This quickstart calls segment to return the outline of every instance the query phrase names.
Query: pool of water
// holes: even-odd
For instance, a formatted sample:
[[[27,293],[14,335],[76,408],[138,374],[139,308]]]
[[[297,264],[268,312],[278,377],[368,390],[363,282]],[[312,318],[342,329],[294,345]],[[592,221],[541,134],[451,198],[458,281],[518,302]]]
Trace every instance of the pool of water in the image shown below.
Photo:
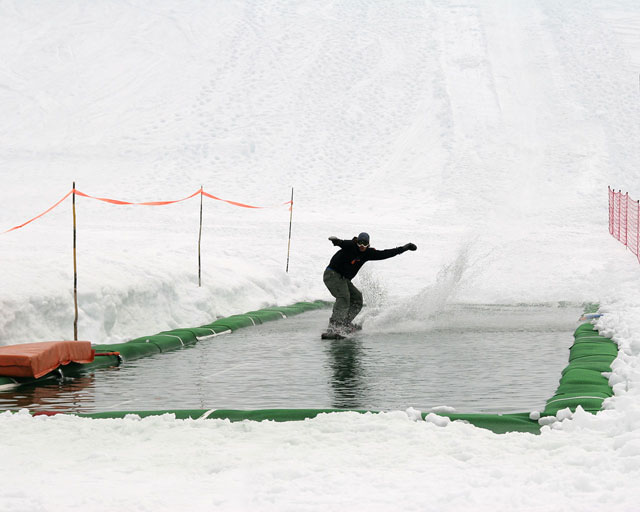
[[[438,406],[451,406],[458,412],[521,412],[541,409],[557,387],[561,372],[568,362],[568,352],[581,307],[536,306],[454,305],[421,325],[411,324],[370,328],[375,322],[365,322],[365,328],[351,340],[329,341],[319,339],[330,314],[330,310],[319,310],[223,335],[174,352],[163,353],[115,367],[102,369],[62,382],[51,381],[45,385],[20,387],[0,392],[0,409],[24,409],[69,412],[95,412],[115,410],[184,409],[349,408],[380,410],[415,408],[425,411]]]

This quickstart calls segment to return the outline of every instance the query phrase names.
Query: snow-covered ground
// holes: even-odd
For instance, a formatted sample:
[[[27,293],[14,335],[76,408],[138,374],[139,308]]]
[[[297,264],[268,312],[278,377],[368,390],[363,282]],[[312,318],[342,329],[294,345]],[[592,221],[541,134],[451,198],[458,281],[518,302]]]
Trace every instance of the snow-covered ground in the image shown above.
[[[405,320],[420,320],[448,301],[479,303],[599,302],[605,314],[598,327],[622,348],[611,379],[616,395],[597,416],[578,414],[535,435],[498,435],[466,425],[414,422],[404,411],[366,417],[345,413],[289,424],[176,421],[169,418],[111,420],[0,414],[0,510],[173,510],[181,505],[192,510],[488,510],[638,510],[640,457],[640,267],[635,257],[607,233],[607,185],[639,197],[640,113],[640,6],[635,0],[425,1],[144,1],[48,2],[4,0],[0,2],[0,230],[11,228],[42,212],[70,190],[73,180],[87,194],[136,202],[179,199],[203,188],[218,197],[259,205],[278,205],[296,191],[289,273],[285,273],[289,213],[285,206],[252,211],[205,198],[202,249],[203,287],[197,288],[198,199],[167,206],[117,206],[77,197],[80,339],[114,342],[266,306],[328,297],[320,276],[333,251],[327,236],[350,237],[365,229],[378,249],[415,241],[420,250],[370,265],[363,280],[398,303],[410,303]],[[25,228],[0,235],[0,345],[73,337],[71,204],[69,200]]]

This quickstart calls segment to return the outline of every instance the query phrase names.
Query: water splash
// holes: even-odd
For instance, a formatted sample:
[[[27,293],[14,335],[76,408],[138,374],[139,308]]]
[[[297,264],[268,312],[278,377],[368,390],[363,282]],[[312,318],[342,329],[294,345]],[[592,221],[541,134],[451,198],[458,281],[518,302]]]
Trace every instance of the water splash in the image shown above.
[[[362,290],[364,302],[368,311],[379,311],[386,306],[388,299],[387,287],[385,282],[374,271],[366,267],[360,271],[358,278],[358,287]]]
[[[453,262],[445,266],[438,272],[435,283],[422,289],[415,295],[393,304],[388,303],[384,287],[380,288],[380,284],[372,281],[371,273],[367,275],[367,286],[372,286],[374,291],[370,302],[365,295],[365,301],[368,307],[363,316],[363,321],[366,329],[374,329],[380,332],[412,332],[430,330],[434,327],[436,318],[453,298],[460,287],[464,277],[469,268],[470,245],[465,245],[460,249]]]

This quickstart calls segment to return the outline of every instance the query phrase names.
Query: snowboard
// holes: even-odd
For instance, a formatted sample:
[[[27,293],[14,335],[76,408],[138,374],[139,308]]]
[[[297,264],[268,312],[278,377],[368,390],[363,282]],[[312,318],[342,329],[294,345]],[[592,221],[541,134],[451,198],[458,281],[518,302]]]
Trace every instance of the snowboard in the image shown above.
[[[328,331],[321,334],[321,338],[327,340],[335,340],[348,339],[352,337],[359,331],[362,329],[362,325],[356,325],[353,331],[342,334],[332,331]]]
[[[321,335],[321,339],[328,340],[341,340],[347,338],[347,336],[334,332],[323,332]]]

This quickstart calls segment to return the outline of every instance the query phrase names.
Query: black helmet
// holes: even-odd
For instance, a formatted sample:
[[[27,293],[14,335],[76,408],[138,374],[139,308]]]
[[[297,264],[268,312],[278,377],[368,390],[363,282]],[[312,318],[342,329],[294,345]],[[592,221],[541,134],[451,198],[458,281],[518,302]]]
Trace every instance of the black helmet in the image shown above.
[[[357,239],[357,243],[363,245],[369,245],[370,241],[370,239],[369,234],[365,232],[361,232],[358,236]]]

